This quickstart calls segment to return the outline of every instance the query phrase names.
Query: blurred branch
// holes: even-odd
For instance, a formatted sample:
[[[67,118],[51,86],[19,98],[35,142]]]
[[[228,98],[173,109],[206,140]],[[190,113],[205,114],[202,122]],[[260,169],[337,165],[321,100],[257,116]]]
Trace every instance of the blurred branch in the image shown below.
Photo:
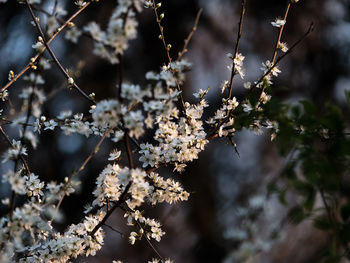
[[[185,41],[184,47],[183,48],[181,52],[179,52],[178,56],[177,61],[180,61],[182,57],[188,50],[187,48],[191,39],[193,36],[193,35],[197,29],[197,28],[199,21],[201,15],[203,11],[202,7],[198,12],[196,17],[194,25],[191,32],[189,34]]]

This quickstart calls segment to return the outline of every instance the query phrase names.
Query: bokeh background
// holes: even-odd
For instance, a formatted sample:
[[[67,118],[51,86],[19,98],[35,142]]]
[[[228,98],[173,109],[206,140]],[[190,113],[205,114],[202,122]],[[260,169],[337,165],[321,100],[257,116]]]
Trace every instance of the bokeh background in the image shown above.
[[[161,255],[182,263],[193,262],[320,262],[323,248],[327,242],[327,235],[313,229],[307,221],[295,227],[286,220],[286,208],[273,196],[267,196],[266,185],[278,176],[285,161],[278,153],[268,134],[259,136],[243,130],[235,136],[240,158],[226,140],[215,139],[200,156],[199,160],[194,161],[182,175],[173,174],[170,168],[160,169],[161,174],[180,180],[191,194],[189,201],[171,206],[145,207],[146,216],[159,218],[167,234],[160,243],[155,244]],[[350,87],[350,0],[327,0],[311,1],[301,0],[291,9],[282,40],[290,45],[306,32],[311,22],[315,24],[315,31],[281,63],[282,74],[275,80],[276,95],[283,101],[295,103],[302,98],[311,99],[321,108],[324,103],[330,101],[341,106],[345,104],[344,90]],[[237,32],[240,9],[240,0],[164,0],[161,8],[165,15],[163,22],[167,39],[172,45],[173,57],[182,49],[184,39],[191,30],[198,10],[203,7],[202,16],[185,58],[193,64],[193,70],[187,74],[187,80],[183,88],[185,99],[195,101],[191,93],[210,87],[208,98],[210,106],[205,116],[213,114],[219,104],[221,84],[231,76],[227,66],[231,63],[226,54],[233,51]],[[98,138],[86,138],[80,135],[66,136],[58,129],[53,132],[49,131],[41,134],[39,148],[29,150],[29,164],[33,172],[39,175],[43,181],[62,180],[76,170],[95,147]],[[272,27],[270,22],[283,15],[287,1],[279,0],[262,1],[248,0],[240,49],[245,58],[246,75],[244,81],[256,81],[261,74],[261,63],[271,58],[278,31]],[[97,100],[117,96],[118,67],[94,55],[92,39],[81,36],[76,45],[60,36],[53,43],[52,48],[64,66],[78,72],[77,83],[88,93],[95,92]],[[32,46],[37,36],[36,30],[30,23],[31,19],[27,8],[16,1],[11,0],[4,4],[0,4],[0,85],[6,85],[9,70],[19,72],[34,54]],[[124,57],[124,80],[131,83],[145,85],[145,72],[158,69],[166,60],[164,50],[158,38],[159,33],[152,10],[148,9],[137,15],[139,22],[138,38],[130,42],[130,46]],[[144,239],[133,246],[128,244],[127,235],[132,229],[126,226],[122,211],[118,211],[107,222],[123,233],[121,235],[106,228],[106,244],[97,256],[86,259],[78,259],[77,262],[110,262],[118,259],[128,262],[146,262],[155,256]],[[80,193],[66,198],[63,204],[65,219],[55,227],[63,231],[68,222],[78,222],[83,216],[84,205],[91,201],[95,178],[107,163],[106,159],[111,149],[124,146],[105,141],[99,152],[87,166],[81,175],[82,185]],[[43,114],[48,117],[57,116],[60,111],[70,109],[74,112],[88,112],[89,106],[83,98],[66,88],[66,81],[54,64],[44,76],[45,83],[42,87],[49,96],[43,107]],[[91,6],[74,21],[80,28],[93,19],[104,28],[117,1],[105,0]],[[18,112],[22,101],[17,96],[26,83],[20,79],[10,89],[10,100]],[[235,96],[240,99],[244,93],[243,82],[237,78],[233,90]],[[60,0],[59,2],[71,15],[76,8],[71,1]],[[13,138],[19,138],[18,127],[6,125],[6,132]],[[0,190],[1,199],[11,193],[7,184],[2,184]],[[46,0],[40,7],[51,11],[54,1]],[[0,164],[0,172],[5,173],[12,164]],[[5,151],[7,144],[1,140],[1,152]],[[6,208],[1,206],[1,212],[5,214]],[[146,136],[139,141],[148,141]],[[0,108],[8,107],[5,102]]]

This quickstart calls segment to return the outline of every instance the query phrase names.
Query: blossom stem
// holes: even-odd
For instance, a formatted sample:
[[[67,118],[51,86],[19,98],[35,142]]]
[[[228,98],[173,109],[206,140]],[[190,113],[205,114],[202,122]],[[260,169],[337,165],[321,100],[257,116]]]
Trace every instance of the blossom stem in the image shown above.
[[[275,64],[278,51],[280,42],[282,37],[283,32],[285,27],[285,23],[284,23],[280,26],[278,36],[276,41],[274,50],[273,55],[271,61],[271,65]],[[286,23],[289,12],[291,4],[291,1],[289,0],[287,5],[283,20],[284,20]],[[260,102],[264,93],[266,85],[265,87],[265,84],[262,88],[262,89],[259,96],[259,102]],[[269,73],[270,75],[270,73],[273,68],[272,67]],[[267,73],[266,76],[268,75]],[[258,83],[260,83],[259,81]]]
[[[288,50],[287,52],[283,53],[283,55],[279,56],[272,65],[261,77],[252,88],[256,88],[263,80],[266,76],[270,74],[271,72],[283,58],[290,54],[294,49],[297,46],[313,31],[314,27],[314,25],[312,21],[306,33],[299,38]],[[260,92],[259,101],[260,101],[264,92],[265,88],[265,85]]]
[[[132,169],[134,168],[133,157],[132,159],[132,154],[129,141],[129,136],[127,132],[127,129],[124,133],[124,140],[127,153],[129,165],[129,168]]]
[[[118,54],[118,58],[119,62],[118,69],[119,72],[118,77],[118,98],[121,103],[123,99],[121,95],[122,91],[123,72],[123,56],[120,54]]]
[[[272,70],[276,67],[281,60],[282,60],[294,50],[314,29],[314,25],[312,21],[307,31],[289,48],[287,52],[284,53],[276,59],[275,63],[264,73],[256,83],[256,84],[251,87],[251,89],[257,88],[258,86],[268,74],[270,74]],[[227,122],[229,120],[230,114],[228,114],[228,116],[216,127],[215,128],[213,132],[206,137],[206,139],[211,140],[217,137],[218,137],[217,131],[219,130],[221,126]],[[263,93],[263,89],[260,94],[259,98],[261,98]]]
[[[1,125],[0,128],[0,132],[4,138],[10,146],[11,147],[13,148],[13,146],[10,140],[4,131]],[[27,174],[30,174],[30,170],[28,165],[26,161],[22,155],[23,154],[19,154],[19,158],[20,158],[27,172]]]
[[[241,3],[241,8],[240,19],[238,25],[238,31],[237,36],[234,53],[233,58],[234,59],[235,59],[238,53],[239,45],[242,34],[242,28],[245,12],[245,10],[246,0],[242,0]],[[234,77],[236,73],[235,63],[233,61],[232,66],[232,68],[229,86],[229,90],[228,99],[230,99],[232,95],[232,89],[233,85]]]
[[[69,180],[70,180],[75,177],[82,171],[83,171],[86,166],[91,159],[97,154],[103,142],[107,137],[109,133],[114,129],[112,128],[111,128],[105,132],[103,136],[97,144],[94,149],[90,154],[85,160],[77,171],[72,174]],[[57,211],[58,211],[66,195],[64,192],[63,194],[57,205],[56,210]]]
[[[26,118],[25,123],[28,123],[31,115],[32,109],[32,104],[34,97],[34,82],[33,84],[30,96],[28,100],[28,106]],[[16,192],[12,190],[10,205],[10,218],[12,221],[13,210],[14,212],[15,206]],[[22,133],[20,149],[19,148],[19,152],[20,154],[23,148],[25,135],[27,127],[27,125],[23,125],[22,127],[23,129]],[[18,157],[15,161],[14,170],[14,174],[16,174],[19,158],[18,160]],[[35,80],[36,83],[37,77],[37,74]]]
[[[105,224],[108,218],[109,218],[116,208],[120,207],[121,204],[125,201],[124,199],[128,192],[131,186],[132,182],[129,182],[120,196],[119,200],[116,202],[115,203],[111,208],[106,214],[103,218],[94,228],[90,233],[90,236],[94,236],[94,235],[98,230],[101,227]]]
[[[155,253],[161,260],[163,263],[164,261],[164,259],[152,243],[150,239],[148,237],[145,230],[142,226],[138,220],[135,220],[136,224],[140,227],[139,228],[143,230],[144,235],[147,242],[151,248]],[[130,211],[128,211],[128,209],[124,207],[120,206],[120,209],[126,213],[133,212],[135,211],[129,208]]]
[[[280,42],[281,40],[285,25],[285,23],[284,23],[280,26],[279,31],[279,33],[276,41],[274,50],[273,55],[271,61],[272,65],[274,63],[277,56],[278,51]],[[288,16],[291,4],[291,1],[288,1],[288,2],[284,16],[283,20],[286,21]]]
[[[16,81],[28,70],[32,67],[34,63],[38,60],[45,51],[46,49],[46,47],[44,47],[36,56],[32,58],[25,68],[24,68],[13,78],[2,88],[1,87],[1,92],[3,92],[7,89]],[[56,31],[50,38],[47,42],[47,44],[50,44],[64,28],[68,26],[72,20],[76,17],[91,4],[91,1],[89,1],[81,8],[75,13],[60,27],[56,30]]]
[[[70,76],[67,72],[62,65],[58,60],[54,53],[47,42],[46,42],[44,34],[38,21],[34,14],[30,4],[29,4],[28,0],[26,0],[26,3],[34,22],[39,33],[42,38],[44,44],[47,50],[54,61],[62,73],[64,74],[68,81],[72,78]],[[81,95],[94,104],[96,104],[96,102],[91,98],[74,82],[73,81],[72,85]]]
[[[151,248],[161,260],[163,263],[164,261],[164,259],[152,243],[148,236],[146,234],[144,235],[147,242]],[[138,220],[136,220],[137,225],[145,232],[143,233],[146,233],[144,229]]]
[[[171,68],[172,59],[170,53],[170,49],[166,43],[163,26],[161,24],[161,20],[158,14],[157,10],[157,6],[155,0],[152,0],[153,3],[152,8],[153,8],[157,23],[160,31],[160,38],[164,47],[168,60],[168,61],[172,74],[175,75],[175,71],[172,69]],[[184,100],[181,92],[179,95],[182,107],[184,113],[185,115],[185,109],[186,109]],[[175,80],[178,91],[182,91],[179,81],[177,80],[175,76]]]

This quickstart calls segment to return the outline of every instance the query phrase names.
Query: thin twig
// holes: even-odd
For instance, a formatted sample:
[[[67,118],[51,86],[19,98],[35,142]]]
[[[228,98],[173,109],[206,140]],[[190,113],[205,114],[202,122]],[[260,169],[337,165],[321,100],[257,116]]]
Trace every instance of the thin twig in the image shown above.
[[[108,49],[115,51],[113,46],[109,44],[104,41],[96,39],[93,38],[90,33],[85,32],[84,30],[80,28],[76,25],[73,25],[82,32],[82,36],[86,37],[100,44],[101,44]],[[42,13],[46,15],[47,16],[51,17],[53,15],[49,13],[49,12],[42,8],[38,6],[34,5],[32,5],[32,7],[33,9]],[[66,22],[65,20],[58,17],[55,17],[56,21],[62,25]]]
[[[155,2],[155,0],[151,0],[153,1],[153,6],[152,6],[160,32],[160,40],[161,40],[167,56],[170,69],[174,77],[178,91],[182,91],[182,90],[178,81],[175,76],[175,70],[171,68],[172,59],[170,55],[170,47],[172,46],[168,46],[166,43],[163,26],[161,24],[161,20],[158,14],[157,10],[158,8]],[[184,100],[181,92],[179,95],[183,111],[185,115],[185,109],[186,109]]]
[[[333,221],[333,217],[331,211],[331,209],[328,204],[323,190],[320,186],[319,188],[319,190],[321,197],[322,201],[326,210],[327,215],[328,219],[330,222],[331,224]]]
[[[133,157],[132,159],[132,154],[129,142],[129,137],[127,133],[127,131],[125,131],[124,134],[124,141],[127,153],[129,165],[129,168],[132,169],[134,168]]]
[[[197,28],[201,14],[203,11],[202,7],[198,12],[196,17],[195,22],[191,31],[185,41],[184,47],[183,47],[182,51],[178,53],[178,56],[177,61],[180,61],[185,53],[189,51],[188,50],[187,48],[193,36],[193,35],[197,29]]]
[[[274,63],[277,56],[277,54],[279,47],[283,32],[284,31],[285,23],[281,25],[279,29],[279,33],[276,41],[274,50],[273,55],[271,61],[272,65]],[[283,20],[286,21],[287,21],[287,19],[291,5],[291,1],[288,1],[288,2],[284,16]]]
[[[121,54],[118,54],[119,63],[118,67],[119,71],[118,78],[118,98],[121,103],[123,99],[121,95],[122,91],[123,74],[123,58]]]
[[[92,152],[90,154],[85,160],[77,171],[72,174],[69,180],[70,180],[75,177],[82,171],[83,171],[86,166],[91,159],[97,154],[99,150],[101,145],[108,135],[113,129],[114,128],[111,128],[105,132],[103,136],[99,141]],[[58,204],[57,203],[56,211],[58,211],[66,195],[65,192],[64,192]]]
[[[255,85],[250,88],[252,89],[257,88],[258,86],[262,81],[278,64],[281,60],[282,60],[294,50],[294,48],[300,44],[313,30],[314,29],[314,25],[313,22],[311,22],[309,28],[305,34],[300,37],[300,39],[295,42],[289,49],[289,50],[282,55],[278,57],[276,61],[260,78],[255,84]],[[218,136],[217,132],[224,123],[229,119],[229,114],[214,130],[211,134],[207,135],[206,139],[209,140],[211,140],[217,137],[219,137]]]
[[[13,190],[12,192],[11,197],[10,212],[10,216],[9,214],[11,221],[15,205],[15,200],[16,194]],[[29,166],[28,165],[21,153],[21,149],[18,154],[18,156],[21,160],[26,170],[26,173],[29,174],[30,174]],[[4,138],[10,146],[12,149],[13,147],[13,145],[8,137],[0,125],[0,133],[2,134]],[[16,169],[16,165],[15,163],[15,168],[13,169]]]
[[[26,118],[25,123],[28,123],[31,115],[32,109],[32,105],[34,97],[34,87],[36,83],[37,78],[37,74],[36,76],[34,84],[33,82],[31,93],[30,96],[28,100],[28,106]],[[13,210],[14,212],[15,206],[16,192],[12,190],[10,206],[10,218],[12,221]],[[27,127],[27,125],[23,125],[22,128],[23,128],[22,133],[21,140],[20,138],[21,143],[19,151],[19,153],[22,151],[24,143],[25,135]],[[14,174],[16,173],[19,159],[18,157],[15,161],[14,168]]]
[[[26,3],[31,15],[33,19],[37,29],[39,33],[42,38],[42,41],[46,48],[49,53],[56,64],[60,70],[65,76],[67,79],[68,80],[71,78],[60,62],[59,62],[57,58],[48,44],[45,39],[45,36],[38,21],[33,12],[31,5],[29,4],[28,0],[26,0]],[[88,100],[94,104],[95,104],[95,101],[91,98],[74,82],[73,82],[72,86],[84,97]]]
[[[229,140],[234,148],[236,153],[238,156],[239,158],[240,156],[240,154],[237,148],[237,145],[233,139],[232,136],[229,136]]]
[[[288,50],[287,52],[283,53],[283,55],[279,56],[273,64],[261,77],[255,84],[251,89],[258,87],[258,85],[262,82],[265,77],[271,73],[271,72],[277,65],[280,61],[294,50],[294,48],[300,44],[313,30],[314,29],[314,25],[312,21],[306,33],[299,38]],[[261,91],[259,98],[259,102],[265,89],[265,86],[264,86]]]
[[[240,19],[238,25],[238,31],[237,36],[234,53],[233,58],[233,60],[235,59],[238,53],[239,45],[242,33],[242,28],[245,12],[245,10],[246,0],[242,0],[241,3],[241,8]],[[232,68],[229,86],[229,90],[228,99],[230,99],[232,95],[232,90],[234,77],[236,73],[236,70],[234,61],[232,63]]]
[[[171,63],[172,61],[172,59],[170,55],[169,49],[166,43],[164,32],[164,29],[162,25],[161,24],[161,20],[158,14],[157,9],[158,8],[155,2],[155,0],[151,0],[153,1],[153,9],[156,19],[156,21],[160,31],[160,37],[159,37],[163,45],[166,52],[167,58],[168,58],[168,62]]]
[[[3,92],[7,89],[16,81],[29,69],[33,66],[41,55],[45,52],[46,48],[47,47],[43,47],[43,49],[34,57],[31,60],[27,65],[27,66],[20,71],[20,73],[19,73],[1,89],[1,92]],[[89,1],[81,8],[75,13],[60,27],[56,30],[56,31],[50,38],[47,42],[47,44],[50,44],[64,28],[68,26],[72,20],[76,17],[92,3]]]
[[[58,0],[55,0],[53,9],[52,14],[54,17],[56,14],[56,12],[58,4]]]
[[[287,19],[291,5],[292,4],[291,0],[289,0],[287,5],[283,20],[286,22],[280,26],[278,36],[276,41],[274,50],[273,55],[271,60],[271,64],[274,64],[276,59],[279,48],[280,43]],[[261,101],[263,95],[265,90],[265,84],[262,88],[261,92],[259,96],[259,101]]]
[[[148,238],[145,230],[142,226],[138,220],[135,220],[135,221],[139,227],[141,229],[142,229],[147,242],[151,248],[162,261],[163,262],[164,262],[164,258],[161,255],[157,250],[153,244],[152,244],[150,239]],[[127,208],[120,206],[120,209],[126,213],[133,212],[135,211],[130,208],[129,207]]]
[[[108,228],[117,233],[120,234],[121,237],[124,237],[124,234],[120,231],[107,224],[104,224],[104,226],[108,227]]]
[[[124,199],[126,196],[131,186],[131,183],[133,182],[129,182],[120,196],[118,201],[113,205],[109,211],[107,211],[107,212],[103,218],[94,228],[90,233],[90,236],[94,236],[94,235],[98,230],[100,228],[105,224],[108,218],[109,218],[116,208],[120,207],[121,204],[125,201]]]
[[[147,242],[151,248],[162,261],[163,263],[164,261],[164,259],[152,243],[150,239],[148,237],[144,229],[140,223],[139,224],[138,220],[135,220],[137,224],[140,228],[141,229],[143,230],[145,234],[144,235]]]

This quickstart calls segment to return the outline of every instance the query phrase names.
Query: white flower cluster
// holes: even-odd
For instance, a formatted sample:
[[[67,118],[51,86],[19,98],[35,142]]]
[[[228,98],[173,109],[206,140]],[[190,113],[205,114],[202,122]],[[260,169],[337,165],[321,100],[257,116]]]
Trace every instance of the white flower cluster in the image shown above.
[[[278,18],[276,18],[275,21],[271,22],[272,26],[279,28],[285,25],[286,21],[282,19]]]
[[[14,192],[20,195],[26,194],[32,198],[21,207],[16,207],[11,218],[5,217],[1,218],[0,223],[1,228],[0,233],[1,236],[7,238],[7,242],[2,243],[2,249],[0,255],[0,262],[67,262],[70,258],[75,257],[81,254],[94,254],[101,246],[103,240],[101,231],[97,231],[93,240],[88,231],[86,226],[89,225],[97,224],[103,215],[86,217],[82,224],[75,225],[71,225],[69,229],[62,235],[56,232],[51,225],[51,221],[46,219],[53,216],[55,210],[52,204],[58,200],[62,194],[68,195],[74,192],[74,188],[77,184],[73,181],[65,184],[61,183],[58,185],[54,182],[45,185],[37,175],[31,174],[24,176],[25,172],[24,167],[15,174],[11,170],[3,176],[3,180],[9,182]],[[18,258],[14,261],[14,255]]]
[[[137,33],[137,29],[138,23],[135,17],[135,11],[141,11],[141,0],[133,1],[118,0],[118,4],[116,8],[113,12],[110,18],[106,31],[103,31],[100,27],[96,22],[91,22],[86,26],[84,27],[84,31],[90,34],[95,41],[94,54],[95,54],[110,61],[110,63],[114,64],[119,63],[118,54],[123,54],[128,47],[128,42],[131,40],[136,38]]]
[[[26,147],[22,145],[20,141],[12,140],[12,147],[7,150],[4,154],[3,157],[3,163],[6,162],[10,160],[14,160],[18,159],[20,155],[27,155],[27,149]]]
[[[234,136],[235,128],[233,127],[234,123],[234,119],[232,114],[235,109],[239,106],[239,102],[237,101],[236,97],[231,98],[233,99],[227,99],[223,98],[222,100],[222,104],[221,108],[216,111],[215,116],[210,118],[206,122],[213,127],[217,128],[218,136],[221,137]]]
[[[204,146],[208,143],[201,119],[204,109],[207,105],[205,100],[203,99],[196,105],[191,105],[186,102],[185,107],[185,117],[179,117],[178,112],[173,103],[164,103],[163,105],[153,101],[144,104],[145,109],[149,111],[150,114],[154,114],[158,128],[155,133],[154,139],[158,141],[158,145],[153,145],[149,143],[141,144],[141,150],[138,152],[142,155],[139,160],[143,163],[143,167],[151,166],[152,167],[156,167],[161,164],[170,163],[175,164],[175,170],[180,172],[185,168],[185,163],[197,159],[200,151],[204,150]]]
[[[98,250],[100,250],[103,244],[104,236],[102,229],[99,229],[93,236],[89,235],[94,228],[102,219],[105,214],[104,212],[99,212],[98,214],[86,216],[82,222],[76,225],[72,224],[63,234],[57,233],[49,233],[52,231],[47,230],[45,234],[50,235],[50,238],[43,239],[38,244],[34,244],[28,248],[28,256],[21,258],[18,262],[51,262],[55,263],[68,262],[71,258],[76,258],[80,255],[88,256],[90,255],[94,256]]]
[[[233,61],[233,65],[231,65],[227,68],[231,71],[232,71],[232,67],[234,66],[235,73],[241,75],[239,76],[243,79],[245,75],[245,72],[243,66],[243,62],[245,58],[241,53],[237,53],[235,58],[231,53],[228,53],[227,56]]]
[[[66,112],[61,112],[60,116],[56,117],[59,118],[57,119],[64,120],[64,125],[61,125],[61,129],[62,129],[65,135],[69,135],[73,133],[76,133],[84,135],[88,137],[95,131],[96,133],[96,130],[92,130],[91,125],[91,123],[83,119],[84,115],[82,114],[76,114],[72,117],[74,118],[69,118],[72,113],[69,111],[64,111]]]
[[[192,64],[188,62],[185,60],[180,60],[182,61],[177,61],[173,62],[166,66],[163,66],[161,72],[158,74],[154,72],[148,72],[146,75],[146,79],[153,80],[163,80],[169,88],[170,87],[177,87],[177,84],[182,84],[185,78],[184,72],[185,72],[191,69]]]
[[[129,237],[129,241],[132,245],[135,244],[135,243],[137,239],[141,239],[143,235],[146,235],[146,238],[149,239],[153,238],[154,239],[158,242],[162,239],[160,238],[166,233],[162,231],[160,223],[153,219],[148,218],[144,217],[140,211],[138,210],[137,210],[133,212],[127,212],[124,217],[127,217],[128,225],[133,226],[134,226],[136,221],[139,226],[143,225],[140,228],[139,233],[133,232],[130,233]]]
[[[101,207],[109,202],[118,201],[122,193],[126,190],[129,195],[128,199],[125,200],[127,205],[131,209],[141,206],[144,202],[148,202],[154,205],[158,203],[166,202],[170,204],[174,202],[187,200],[190,194],[184,190],[180,183],[170,179],[165,180],[156,173],[152,173],[148,174],[144,171],[140,169],[130,169],[126,167],[122,168],[117,164],[108,164],[98,177],[96,181],[96,188],[93,193],[95,198],[91,205]]]

